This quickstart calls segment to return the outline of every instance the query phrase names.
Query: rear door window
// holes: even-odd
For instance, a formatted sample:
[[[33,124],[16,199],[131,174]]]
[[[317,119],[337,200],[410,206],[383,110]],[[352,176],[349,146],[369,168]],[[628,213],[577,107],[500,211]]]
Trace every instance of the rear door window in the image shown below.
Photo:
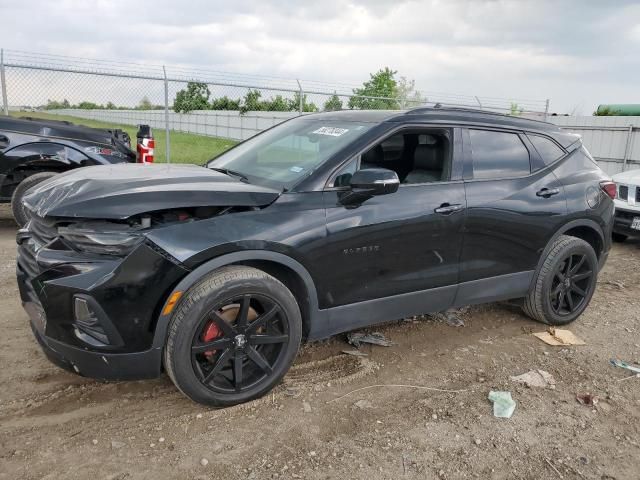
[[[531,172],[529,152],[517,133],[513,133],[485,130],[469,129],[473,167],[473,178],[478,179],[517,177],[527,175]]]
[[[555,142],[543,136],[532,134],[527,134],[527,136],[540,156],[545,165],[549,165],[564,155],[565,153]]]

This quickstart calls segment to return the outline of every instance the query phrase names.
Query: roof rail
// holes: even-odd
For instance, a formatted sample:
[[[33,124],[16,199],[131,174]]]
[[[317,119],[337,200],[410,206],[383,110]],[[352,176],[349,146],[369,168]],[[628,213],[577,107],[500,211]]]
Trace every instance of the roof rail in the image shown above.
[[[510,116],[503,113],[496,112],[475,108],[455,106],[448,106],[438,103],[431,107],[418,107],[408,110],[406,114],[423,113],[428,113],[440,110],[447,111],[457,111],[484,114],[502,116]]]
[[[554,124],[547,121],[529,118],[525,118],[514,115],[491,111],[475,108],[459,106],[449,106],[438,103],[431,107],[417,107],[406,111],[407,115],[411,114],[430,113],[436,112],[440,110],[443,111],[465,112],[505,117],[512,119],[516,119],[547,124],[556,126]]]

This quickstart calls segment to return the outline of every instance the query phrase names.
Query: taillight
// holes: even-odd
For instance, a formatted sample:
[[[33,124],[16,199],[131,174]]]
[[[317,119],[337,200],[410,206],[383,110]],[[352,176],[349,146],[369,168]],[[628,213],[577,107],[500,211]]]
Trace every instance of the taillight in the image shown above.
[[[615,199],[617,190],[616,183],[611,181],[602,181],[604,182],[600,182],[600,186],[603,191],[612,199]]]

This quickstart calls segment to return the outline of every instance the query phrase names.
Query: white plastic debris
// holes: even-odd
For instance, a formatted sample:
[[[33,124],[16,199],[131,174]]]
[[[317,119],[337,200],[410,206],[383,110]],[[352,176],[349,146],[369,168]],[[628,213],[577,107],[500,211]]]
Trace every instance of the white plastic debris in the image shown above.
[[[510,418],[514,412],[516,407],[516,402],[512,398],[510,392],[498,391],[490,391],[488,397],[489,400],[493,402],[493,413],[495,417],[502,418]]]
[[[520,375],[510,377],[511,381],[524,384],[529,387],[542,388],[555,388],[556,383],[554,377],[549,373],[543,370],[533,370]]]

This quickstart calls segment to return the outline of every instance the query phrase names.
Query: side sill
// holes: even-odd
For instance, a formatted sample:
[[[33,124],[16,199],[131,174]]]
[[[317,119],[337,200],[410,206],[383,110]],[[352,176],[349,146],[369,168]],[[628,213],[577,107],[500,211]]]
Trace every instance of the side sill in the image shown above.
[[[332,335],[354,329],[389,321],[398,320],[412,315],[445,310],[451,306],[456,294],[457,286],[453,285],[415,292],[396,295],[332,308],[328,310],[328,323]]]
[[[526,296],[532,281],[535,272],[534,270],[481,279],[465,282],[459,285],[458,291],[452,306],[455,307],[514,299]]]
[[[355,329],[401,319],[410,316],[441,311],[454,307],[514,299],[526,296],[535,271],[526,271],[466,282],[461,284],[408,293],[350,304],[319,311],[318,318],[325,320],[320,324],[313,325],[308,340],[317,340]]]

